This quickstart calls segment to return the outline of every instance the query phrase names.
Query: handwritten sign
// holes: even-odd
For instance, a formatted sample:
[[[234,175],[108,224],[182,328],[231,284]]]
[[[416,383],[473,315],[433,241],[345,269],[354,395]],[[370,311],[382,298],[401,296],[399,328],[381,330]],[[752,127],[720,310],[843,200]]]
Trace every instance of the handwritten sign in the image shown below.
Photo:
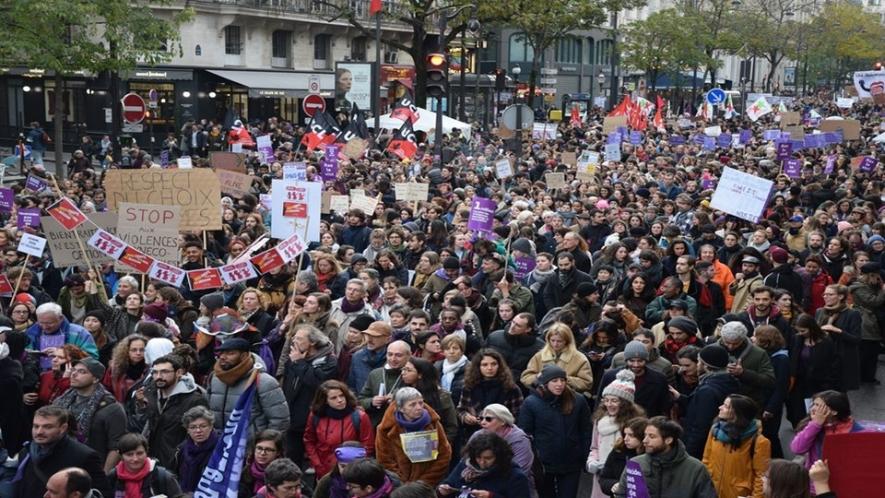
[[[220,185],[220,189],[222,193],[230,195],[236,198],[241,198],[250,192],[252,183],[255,177],[241,173],[225,170],[218,170],[216,173]]]
[[[192,158],[189,156],[184,156],[177,159],[177,165],[179,169],[193,169]]]
[[[620,161],[621,157],[621,148],[620,144],[617,143],[613,144],[605,144],[605,161],[616,162]]]
[[[351,195],[351,209],[359,209],[369,216],[373,215],[378,202],[378,198],[371,197],[364,195]]]
[[[173,265],[178,264],[180,258],[178,234],[181,221],[181,208],[177,206],[171,206],[146,204],[120,203],[118,207],[117,236],[128,245],[137,249],[140,253]]]
[[[784,163],[783,168],[784,172],[788,177],[793,178],[801,178],[802,163],[800,159],[787,159]]]
[[[242,173],[246,173],[245,159],[245,155],[240,153],[220,151],[209,152],[210,165],[216,170],[227,170]]]
[[[64,267],[84,264],[86,260],[77,241],[74,231],[63,226],[51,216],[45,216],[40,219],[44,234],[47,238],[54,265],[58,267]],[[75,229],[81,240],[88,240],[96,230],[95,225],[110,233],[116,233],[117,213],[111,212],[103,212],[87,215],[91,223],[82,224]],[[85,249],[89,260],[94,264],[101,264],[113,261],[110,257],[86,245]]]
[[[292,162],[283,164],[283,180],[307,181],[306,163],[302,162]]]
[[[496,161],[495,166],[496,176],[500,179],[506,178],[512,176],[513,173],[511,164],[510,159],[504,158]]]
[[[350,197],[346,195],[330,195],[330,210],[338,214],[342,214],[347,212],[350,207]]]
[[[395,186],[396,199],[410,202],[415,201],[419,202],[426,201],[428,197],[429,188],[429,184],[412,182],[405,183],[396,183]]]
[[[42,257],[45,248],[47,243],[47,239],[25,232],[23,232],[17,250],[19,252],[38,258]]]
[[[545,176],[545,183],[549,189],[558,189],[567,187],[567,184],[565,180],[565,173],[547,173]]]
[[[773,186],[773,182],[726,166],[711,200],[711,207],[751,222],[756,223],[764,210]]]

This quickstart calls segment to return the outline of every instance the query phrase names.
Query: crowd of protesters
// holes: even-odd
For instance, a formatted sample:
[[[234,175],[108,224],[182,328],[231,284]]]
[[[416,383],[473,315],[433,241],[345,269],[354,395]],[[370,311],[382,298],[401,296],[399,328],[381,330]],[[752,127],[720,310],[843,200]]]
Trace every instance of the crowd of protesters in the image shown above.
[[[50,255],[26,258],[15,250],[22,232],[15,224],[18,208],[47,207],[64,194],[85,213],[107,211],[102,166],[76,153],[59,191],[33,192],[18,184],[9,222],[0,231],[4,273],[19,292],[2,298],[0,325],[0,430],[9,474],[0,485],[14,497],[85,497],[92,488],[109,497],[185,496],[195,491],[240,394],[257,381],[239,489],[239,497],[415,497],[438,496],[575,498],[589,472],[593,485],[582,497],[627,496],[629,462],[639,466],[651,497],[832,497],[821,447],[825,437],[864,430],[853,418],[847,392],[875,383],[885,315],[882,148],[870,140],[884,129],[881,108],[859,103],[848,112],[820,99],[795,99],[791,109],[859,120],[861,139],[792,153],[804,165],[798,178],[783,175],[773,142],[762,138],[777,116],[695,123],[692,129],[647,130],[638,146],[624,143],[619,161],[603,161],[594,176],[577,178],[575,165],[563,162],[565,153],[602,150],[606,140],[599,111],[580,124],[562,122],[554,140],[528,139],[517,155],[495,130],[445,136],[441,161],[433,161],[431,145],[420,143],[416,157],[406,160],[383,151],[386,135],[361,160],[342,160],[337,179],[324,188],[342,195],[359,188],[381,200],[375,212],[326,213],[305,257],[255,279],[214,291],[199,291],[121,273],[113,266],[56,268]],[[269,164],[251,153],[246,158],[254,192],[238,199],[222,198],[223,231],[181,234],[181,269],[223,265],[243,253],[269,230],[269,210],[258,201],[289,160],[308,161],[308,181],[317,179],[319,152],[299,146],[305,129],[273,119],[224,131],[215,122],[192,123],[164,144],[170,157],[193,154],[196,167],[208,167],[207,152],[270,135],[278,159]],[[758,222],[750,222],[711,208],[712,184],[726,166],[774,181],[774,191]],[[709,150],[683,139],[716,122],[728,133],[753,132],[747,144]],[[468,230],[473,197],[491,198],[497,205],[491,233]],[[430,184],[427,201],[397,202],[393,184],[411,180]],[[133,146],[113,168],[160,168],[158,160]],[[567,186],[551,190],[543,183],[547,172],[564,172]],[[494,164],[503,157],[512,159],[513,175],[497,179]],[[872,171],[861,171],[855,158],[870,156],[881,160]],[[781,442],[782,422],[792,425],[795,438]],[[825,173],[825,161],[835,153],[835,166]],[[799,454],[802,464],[782,459]]]

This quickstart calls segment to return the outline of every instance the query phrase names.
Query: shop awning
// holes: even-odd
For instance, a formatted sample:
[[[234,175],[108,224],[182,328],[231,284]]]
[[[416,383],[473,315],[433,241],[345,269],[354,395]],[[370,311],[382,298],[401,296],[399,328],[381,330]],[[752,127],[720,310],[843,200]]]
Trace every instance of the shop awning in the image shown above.
[[[323,93],[327,92],[331,95],[335,86],[335,78],[333,73],[314,73],[271,71],[210,70],[208,72],[249,89],[249,97],[256,98],[303,97],[308,94],[308,85],[310,77],[319,77],[320,87]]]

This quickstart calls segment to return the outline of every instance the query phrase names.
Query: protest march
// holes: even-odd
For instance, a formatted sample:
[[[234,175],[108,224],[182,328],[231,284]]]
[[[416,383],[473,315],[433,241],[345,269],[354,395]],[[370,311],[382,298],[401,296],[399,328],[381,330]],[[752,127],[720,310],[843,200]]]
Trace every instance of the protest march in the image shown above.
[[[610,113],[596,107],[558,122],[536,123],[531,134],[498,128],[453,128],[437,139],[411,126],[425,113],[404,97],[391,114],[396,124],[373,134],[357,105],[347,116],[318,111],[306,127],[276,119],[234,122],[229,130],[209,119],[189,123],[166,141],[157,159],[133,143],[118,161],[107,161],[92,150],[77,150],[61,176],[51,175],[35,160],[21,180],[0,187],[2,270],[0,274],[1,496],[350,498],[354,497],[595,498],[882,497],[885,423],[851,415],[874,396],[885,325],[885,188],[885,103],[871,98],[783,97],[761,94],[739,113],[732,102],[680,114],[663,99],[627,94]]]

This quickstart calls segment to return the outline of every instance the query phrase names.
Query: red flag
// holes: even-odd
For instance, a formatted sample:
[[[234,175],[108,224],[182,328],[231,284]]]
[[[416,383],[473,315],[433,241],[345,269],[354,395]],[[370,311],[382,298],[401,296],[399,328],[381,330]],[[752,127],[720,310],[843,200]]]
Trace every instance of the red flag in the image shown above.
[[[627,115],[629,110],[633,106],[629,95],[625,95],[623,99],[608,115],[610,117],[616,116]]]
[[[580,115],[580,111],[578,106],[573,106],[571,110],[571,124],[578,127],[582,126],[582,121]]]
[[[637,103],[628,103],[628,124],[633,130],[644,131],[647,129],[647,117],[640,106]]]
[[[408,121],[412,124],[416,123],[419,118],[419,113],[418,109],[414,104],[410,96],[405,96],[394,105],[394,109],[391,113],[391,117],[405,121]]]
[[[319,147],[321,148],[336,141],[338,135],[341,131],[334,119],[325,112],[315,114],[309,125],[310,131],[303,136],[301,143],[310,152]]]
[[[664,101],[658,94],[656,97],[656,109],[653,123],[655,128],[659,130],[664,129],[663,113]]]
[[[380,0],[371,0],[370,2],[369,11],[370,15],[374,15],[382,11],[382,1]]]
[[[388,143],[387,150],[398,156],[402,159],[414,157],[417,152],[417,142],[411,123],[408,119],[396,133],[393,139]]]

